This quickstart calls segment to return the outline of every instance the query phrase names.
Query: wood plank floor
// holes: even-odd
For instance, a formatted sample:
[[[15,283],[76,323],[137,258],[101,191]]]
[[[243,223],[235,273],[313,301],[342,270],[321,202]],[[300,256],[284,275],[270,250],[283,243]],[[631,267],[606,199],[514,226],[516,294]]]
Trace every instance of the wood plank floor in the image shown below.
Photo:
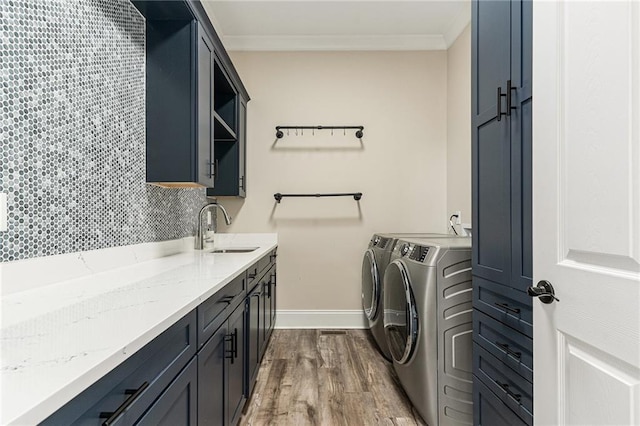
[[[245,412],[239,425],[336,425],[425,425],[409,401],[399,384],[392,365],[379,354],[367,330],[275,330],[260,368],[255,389],[245,408]]]

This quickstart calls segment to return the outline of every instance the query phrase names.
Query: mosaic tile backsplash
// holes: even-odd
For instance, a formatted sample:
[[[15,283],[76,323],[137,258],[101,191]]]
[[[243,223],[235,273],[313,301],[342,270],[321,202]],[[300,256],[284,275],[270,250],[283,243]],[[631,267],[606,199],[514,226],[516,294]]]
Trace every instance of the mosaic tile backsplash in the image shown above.
[[[4,262],[43,256],[178,238],[194,234],[197,211],[207,202],[203,189],[164,189],[145,184],[145,23],[129,0],[0,0],[0,149],[0,192],[8,193],[9,230],[0,234],[0,261]]]

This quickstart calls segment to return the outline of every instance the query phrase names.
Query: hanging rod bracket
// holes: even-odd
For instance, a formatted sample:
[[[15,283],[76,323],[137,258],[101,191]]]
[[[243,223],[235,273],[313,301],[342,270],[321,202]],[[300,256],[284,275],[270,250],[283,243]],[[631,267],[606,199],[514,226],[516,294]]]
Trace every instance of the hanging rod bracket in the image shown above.
[[[285,136],[283,130],[321,130],[340,130],[338,129],[347,130],[356,130],[355,134],[356,138],[361,139],[363,135],[364,126],[323,126],[320,125],[316,126],[276,126],[276,136],[279,140]]]
[[[363,197],[363,193],[359,192],[353,193],[326,193],[304,194],[290,194],[274,193],[274,199],[279,203],[281,202],[282,198],[287,197],[331,197],[352,196],[357,202]]]

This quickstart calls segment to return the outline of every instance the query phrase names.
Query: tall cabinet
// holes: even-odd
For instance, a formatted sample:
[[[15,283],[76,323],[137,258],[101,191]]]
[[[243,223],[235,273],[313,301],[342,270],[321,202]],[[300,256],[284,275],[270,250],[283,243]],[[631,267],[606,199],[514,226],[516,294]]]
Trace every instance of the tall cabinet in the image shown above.
[[[472,194],[474,233],[473,245],[474,399],[474,423],[480,425],[512,425],[533,423],[532,301],[526,292],[532,278],[531,106],[531,76],[532,2],[520,0],[503,1],[473,0],[472,8]]]

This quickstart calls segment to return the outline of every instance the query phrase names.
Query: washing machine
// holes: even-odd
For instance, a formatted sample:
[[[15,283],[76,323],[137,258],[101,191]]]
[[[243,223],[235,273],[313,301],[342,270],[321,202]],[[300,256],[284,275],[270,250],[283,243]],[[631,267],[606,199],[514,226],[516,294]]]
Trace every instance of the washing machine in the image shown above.
[[[452,236],[445,234],[430,233],[426,234],[410,233],[379,233],[372,236],[362,262],[362,289],[361,294],[363,309],[368,321],[371,333],[382,355],[390,361],[391,357],[385,337],[382,317],[383,293],[383,278],[393,248],[398,238],[451,238]]]
[[[383,325],[389,351],[400,382],[414,406],[429,426],[435,426],[473,424],[472,389],[472,309],[471,238],[450,238],[398,239],[394,246],[384,276]]]

